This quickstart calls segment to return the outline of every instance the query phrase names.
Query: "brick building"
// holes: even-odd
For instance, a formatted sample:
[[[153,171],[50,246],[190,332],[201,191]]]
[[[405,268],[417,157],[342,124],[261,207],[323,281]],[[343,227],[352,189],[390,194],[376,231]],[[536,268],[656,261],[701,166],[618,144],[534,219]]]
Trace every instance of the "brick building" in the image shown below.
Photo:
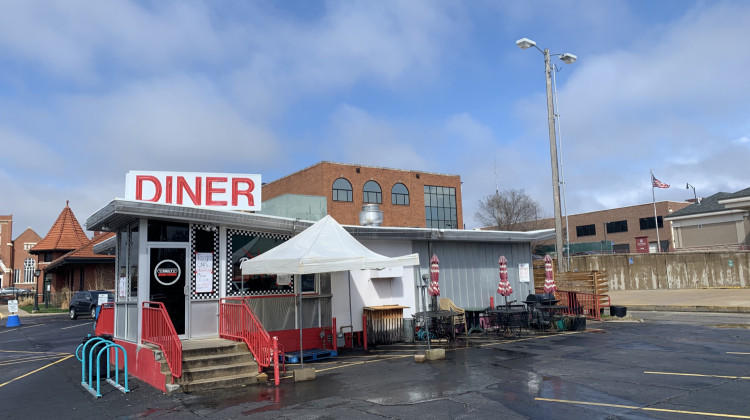
[[[38,259],[36,255],[32,255],[29,251],[34,246],[42,239],[33,229],[28,228],[14,240],[12,239],[13,215],[2,215],[0,218],[0,287],[9,287],[13,286],[32,290],[34,287],[34,278],[33,274],[38,264]]]
[[[359,225],[359,214],[364,204],[378,204],[383,214],[383,226],[394,227],[463,228],[460,176],[440,174],[421,171],[404,170],[349,164],[332,163],[324,161],[263,185],[262,190],[262,200],[266,201],[290,194],[326,197],[327,213],[343,225]]]
[[[569,215],[567,219],[570,232],[569,239],[571,246],[571,254],[575,254],[577,249],[584,249],[573,245],[577,244],[598,242],[607,248],[602,248],[602,252],[610,252],[610,248],[607,244],[611,243],[611,252],[619,253],[637,252],[636,238],[642,238],[648,245],[650,252],[657,252],[657,237],[656,224],[654,220],[654,203],[648,203],[592,212]],[[664,223],[664,219],[673,212],[683,209],[692,203],[686,202],[662,201],[656,203],[656,208],[658,227],[658,234],[662,252],[675,251],[670,222]],[[554,228],[554,219],[542,219],[539,228]],[[563,218],[563,230],[565,230],[565,218]]]

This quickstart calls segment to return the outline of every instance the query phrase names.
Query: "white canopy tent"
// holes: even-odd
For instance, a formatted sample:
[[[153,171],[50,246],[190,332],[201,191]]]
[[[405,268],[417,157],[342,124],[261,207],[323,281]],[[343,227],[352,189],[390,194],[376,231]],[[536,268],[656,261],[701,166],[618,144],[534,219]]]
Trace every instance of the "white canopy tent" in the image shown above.
[[[337,222],[328,214],[316,223],[284,243],[250,260],[242,262],[240,266],[242,275],[269,274],[288,274],[297,275],[370,269],[382,269],[390,267],[419,265],[419,257],[416,253],[398,257],[387,257],[372,251],[355,239]],[[304,366],[303,358],[301,310],[300,313],[300,363]],[[351,294],[349,298],[351,319]],[[302,296],[300,292],[300,309]]]
[[[250,260],[244,261],[241,265],[242,275],[265,274],[307,274],[368,269],[381,269],[390,267],[419,265],[419,258],[417,253],[398,257],[387,257],[372,251],[363,245],[353,237],[329,215],[328,215],[288,241]]]

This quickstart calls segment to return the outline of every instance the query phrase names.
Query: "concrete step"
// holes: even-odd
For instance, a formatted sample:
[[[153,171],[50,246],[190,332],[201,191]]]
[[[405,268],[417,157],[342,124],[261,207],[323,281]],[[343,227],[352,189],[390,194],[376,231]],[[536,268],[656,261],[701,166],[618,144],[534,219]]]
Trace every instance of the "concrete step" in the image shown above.
[[[245,385],[249,385],[258,383],[257,376],[257,372],[250,374],[241,374],[226,376],[219,378],[202,379],[180,384],[180,391],[192,393],[215,389],[234,388]]]
[[[184,346],[183,349],[183,358],[190,358],[200,356],[217,355],[230,353],[234,353],[238,351],[249,352],[246,345],[244,343],[225,340],[222,340],[214,344],[213,342],[211,346],[193,348]]]
[[[178,380],[179,383],[183,383],[206,379],[212,379],[226,377],[243,374],[258,374],[258,365],[254,362],[250,361],[246,361],[241,363],[203,366],[197,367],[183,365],[183,369],[182,376]]]
[[[195,367],[195,368],[207,366],[222,365],[231,365],[241,363],[254,362],[253,354],[248,351],[242,352],[238,351],[233,353],[207,355],[201,356],[192,355],[188,356],[183,355],[182,362],[184,370],[186,367]]]

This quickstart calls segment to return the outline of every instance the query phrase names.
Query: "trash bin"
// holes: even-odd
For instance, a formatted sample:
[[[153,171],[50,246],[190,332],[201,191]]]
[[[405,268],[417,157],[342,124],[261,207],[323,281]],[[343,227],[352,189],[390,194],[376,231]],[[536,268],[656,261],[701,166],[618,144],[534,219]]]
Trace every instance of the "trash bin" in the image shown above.
[[[404,318],[404,341],[407,342],[413,342],[415,341],[414,332],[415,332],[414,327],[414,319],[412,318]]]
[[[97,377],[96,360],[99,352],[109,344],[112,342],[112,335],[101,335],[102,340],[98,340],[94,343],[87,345],[82,355],[85,379],[88,380],[90,367],[92,370],[91,375],[92,379]],[[107,378],[109,373],[109,360],[105,352],[99,360],[99,378]],[[84,344],[97,337],[90,336],[84,338],[82,342]],[[89,359],[90,355],[93,359],[90,363]]]

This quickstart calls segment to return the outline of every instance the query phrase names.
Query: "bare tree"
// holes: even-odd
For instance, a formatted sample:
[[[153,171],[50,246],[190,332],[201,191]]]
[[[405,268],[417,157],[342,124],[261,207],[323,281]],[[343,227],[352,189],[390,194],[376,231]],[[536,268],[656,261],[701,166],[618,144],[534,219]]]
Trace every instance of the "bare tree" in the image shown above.
[[[540,227],[538,222],[542,219],[540,205],[525,193],[523,189],[511,189],[495,193],[487,196],[478,202],[478,210],[474,213],[475,220],[485,226],[504,231],[514,230],[515,231],[523,231],[539,229]]]

